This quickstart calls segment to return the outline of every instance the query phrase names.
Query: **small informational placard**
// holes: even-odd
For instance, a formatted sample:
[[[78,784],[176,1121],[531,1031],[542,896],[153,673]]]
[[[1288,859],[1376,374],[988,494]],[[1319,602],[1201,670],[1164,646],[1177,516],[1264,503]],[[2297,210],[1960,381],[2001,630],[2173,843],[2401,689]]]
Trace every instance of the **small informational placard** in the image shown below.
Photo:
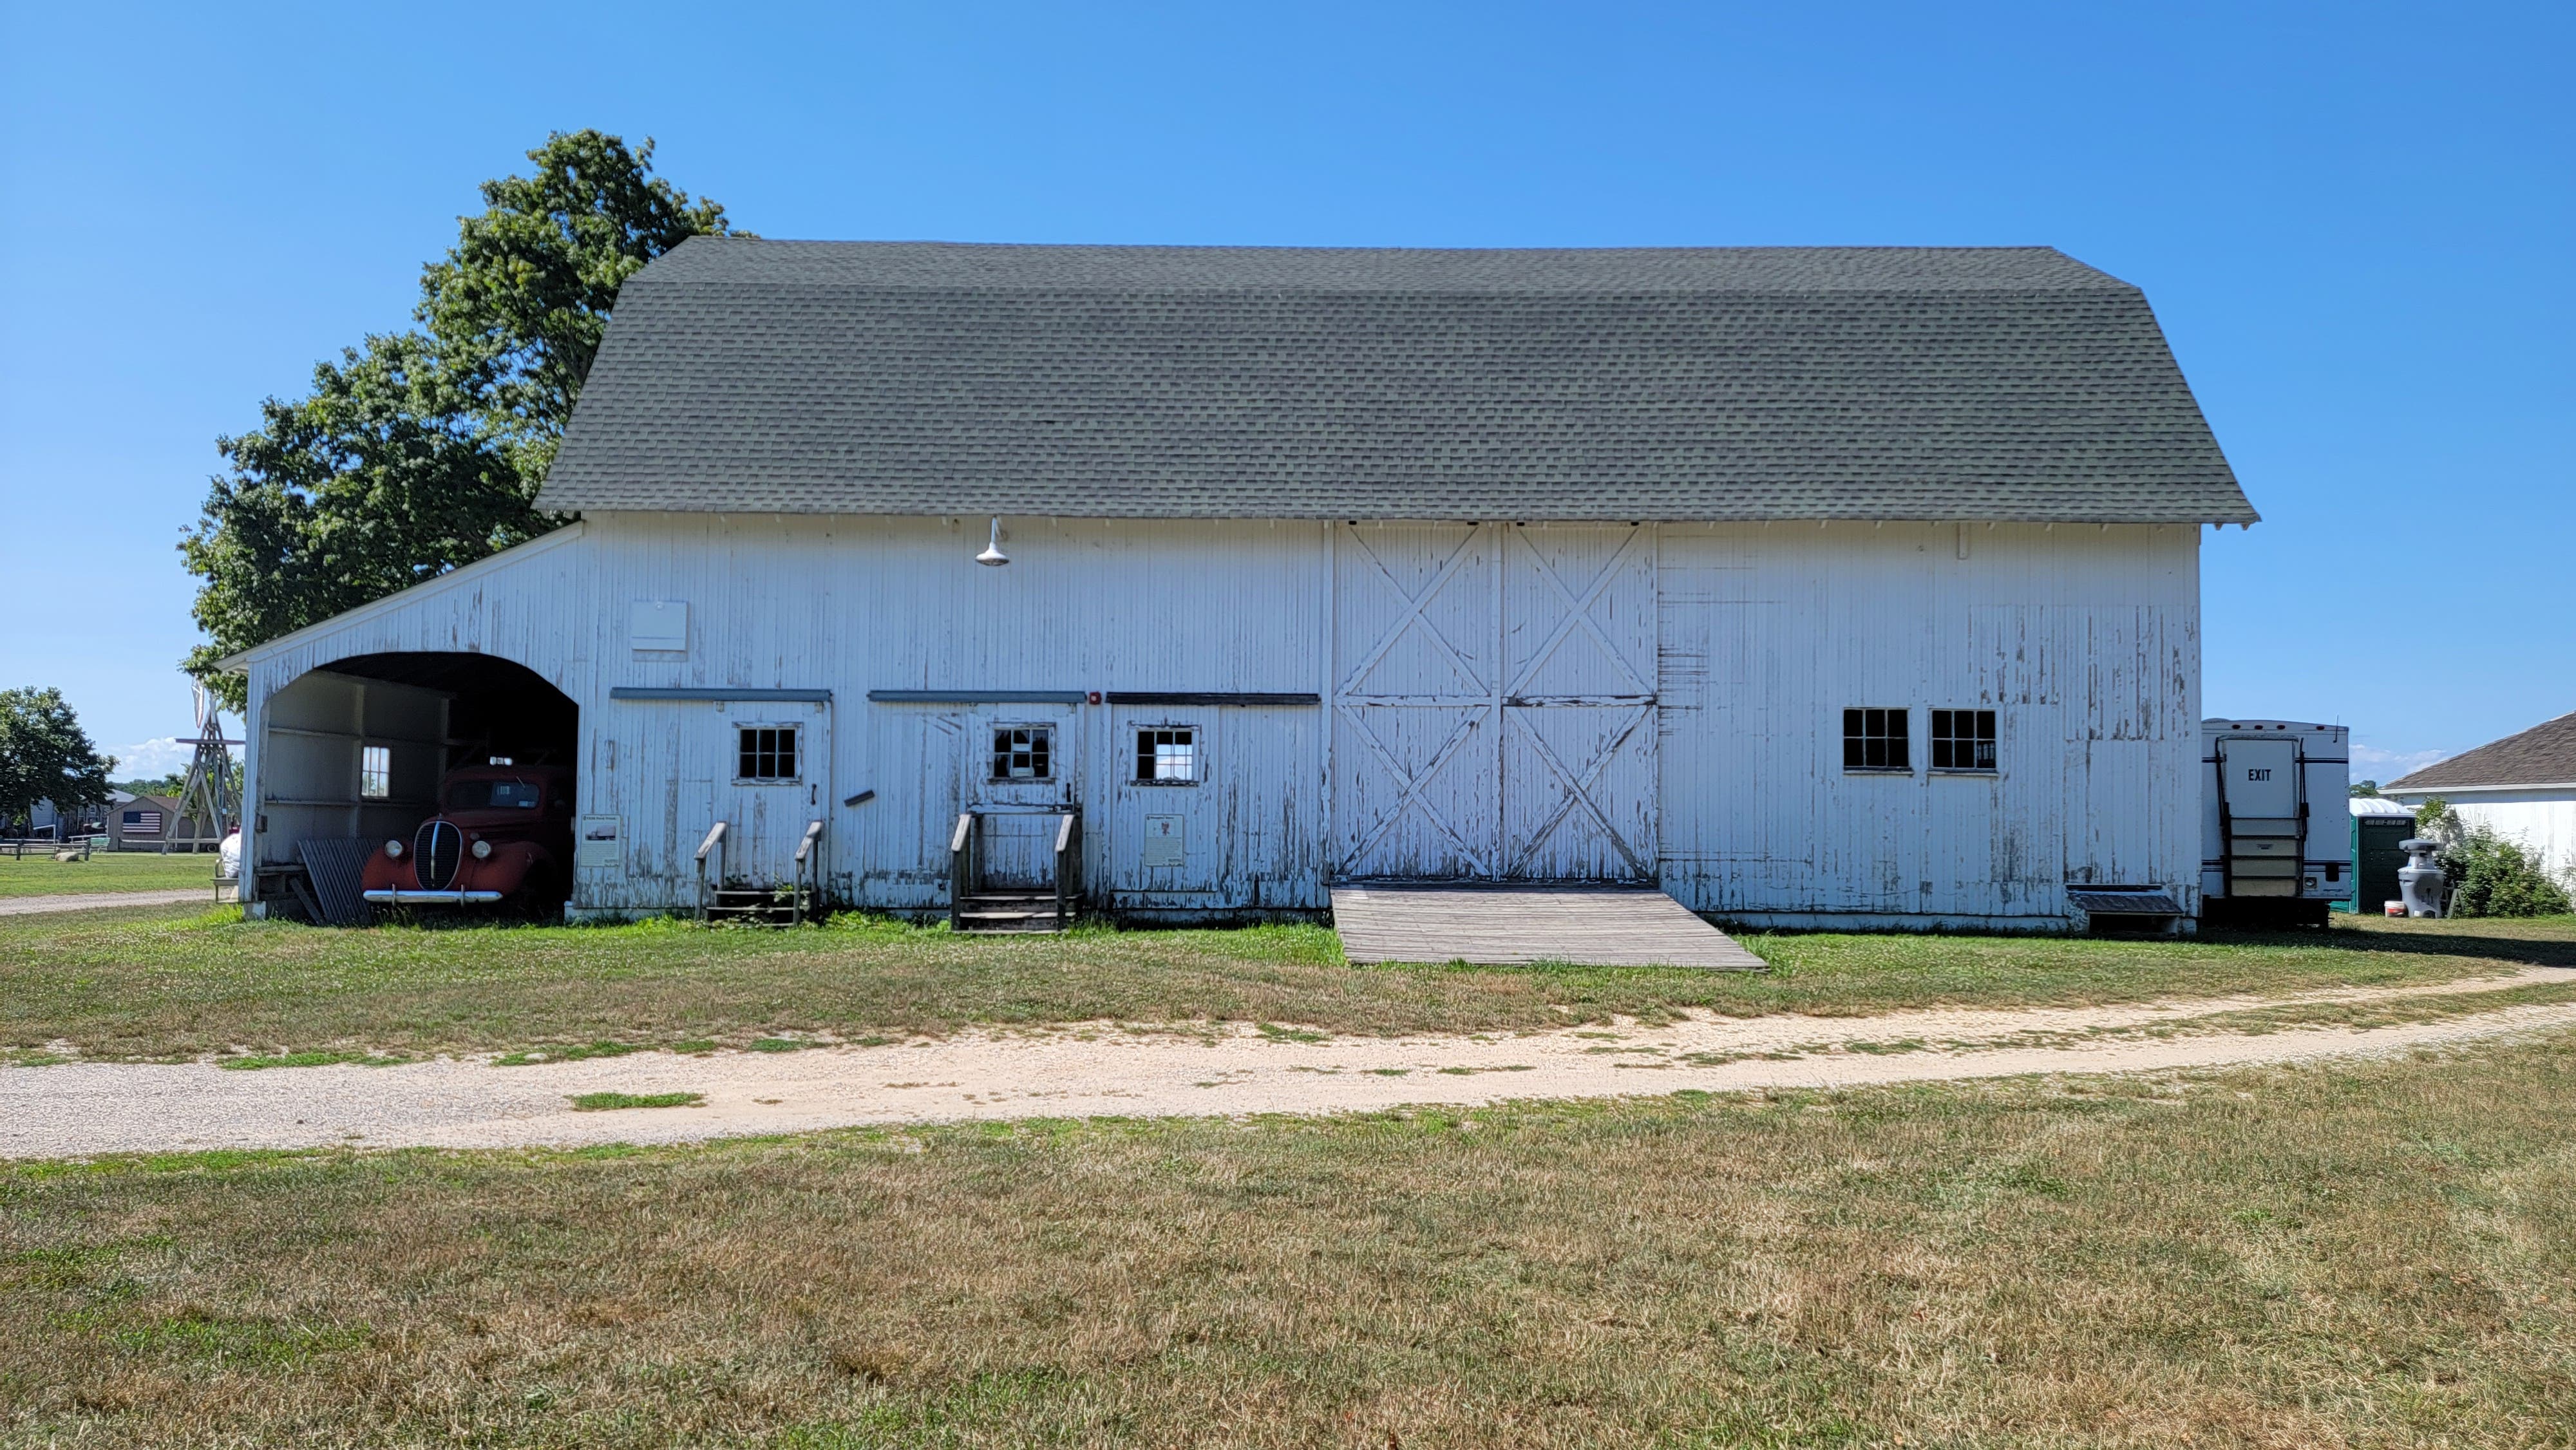
[[[1149,868],[1183,866],[1185,857],[1185,817],[1176,814],[1146,815],[1142,865]]]
[[[621,817],[614,815],[590,815],[579,818],[575,864],[578,869],[606,868],[613,869],[622,866]]]
[[[633,604],[630,633],[631,649],[638,651],[685,653],[688,647],[688,604],[682,601],[637,601]]]

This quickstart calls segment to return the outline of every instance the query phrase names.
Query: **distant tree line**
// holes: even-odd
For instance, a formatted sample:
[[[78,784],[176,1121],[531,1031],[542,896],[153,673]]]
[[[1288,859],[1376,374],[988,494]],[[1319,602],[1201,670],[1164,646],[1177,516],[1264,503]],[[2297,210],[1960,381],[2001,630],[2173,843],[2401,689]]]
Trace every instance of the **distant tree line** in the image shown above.
[[[241,679],[216,672],[220,658],[439,575],[561,525],[533,503],[598,348],[620,285],[649,262],[694,235],[731,232],[722,206],[691,197],[652,174],[652,141],[632,149],[619,137],[586,130],[552,135],[528,155],[535,172],[482,184],[483,213],[461,218],[457,244],[423,269],[414,329],[373,336],[316,366],[309,395],[263,402],[259,427],[217,442],[229,468],[213,478],[200,520],[179,545],[188,568],[202,580],[192,613],[207,638],[182,664],[238,712],[244,705]]]

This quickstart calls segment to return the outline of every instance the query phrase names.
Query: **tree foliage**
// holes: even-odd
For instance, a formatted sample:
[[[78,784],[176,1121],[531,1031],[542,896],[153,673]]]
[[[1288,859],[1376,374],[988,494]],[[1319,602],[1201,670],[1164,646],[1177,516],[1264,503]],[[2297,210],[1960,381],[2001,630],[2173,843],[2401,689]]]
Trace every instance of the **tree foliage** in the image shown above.
[[[223,656],[363,604],[545,532],[561,523],[534,503],[624,280],[691,235],[730,231],[721,205],[692,198],[651,174],[652,142],[631,149],[619,138],[588,130],[552,136],[529,156],[535,172],[484,183],[482,214],[461,219],[457,244],[423,269],[416,330],[377,336],[316,367],[311,393],[299,400],[267,399],[257,429],[217,441],[229,469],[212,480],[201,519],[180,544],[187,566],[203,580],[193,611],[208,640],[184,664],[239,710],[242,682],[213,668]]]
[[[459,240],[445,258],[425,266],[418,318],[435,338],[446,364],[477,397],[479,415],[516,449],[522,474],[541,480],[596,354],[620,287],[647,263],[694,235],[731,233],[722,205],[688,195],[651,174],[652,141],[631,152],[619,138],[588,130],[555,136],[530,155],[536,173],[484,183],[485,213],[461,219]]]
[[[113,759],[99,755],[58,688],[15,688],[0,690],[0,823],[30,819],[37,803],[51,800],[59,810],[72,811],[107,801]]]

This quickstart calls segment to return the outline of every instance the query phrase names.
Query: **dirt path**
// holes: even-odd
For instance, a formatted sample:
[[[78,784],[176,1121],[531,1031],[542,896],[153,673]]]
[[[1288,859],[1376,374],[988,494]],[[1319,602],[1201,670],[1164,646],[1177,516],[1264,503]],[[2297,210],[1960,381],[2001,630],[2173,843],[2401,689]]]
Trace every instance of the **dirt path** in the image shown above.
[[[576,1145],[611,1141],[658,1142],[872,1124],[1068,1116],[1181,1116],[1358,1111],[1404,1105],[1661,1094],[1680,1089],[1816,1088],[2045,1073],[2117,1073],[2283,1062],[2456,1043],[2506,1033],[2576,1026],[2576,1000],[2485,1002],[2491,993],[2576,981],[2576,971],[2532,967],[2511,975],[2434,985],[2094,1008],[1913,1011],[1870,1017],[1696,1018],[1664,1025],[1479,1037],[1337,1038],[1251,1029],[1142,1031],[1099,1024],[1026,1034],[972,1034],[885,1046],[683,1056],[663,1053],[504,1068],[473,1058],[411,1064],[233,1071],[210,1066],[79,1063],[0,1070],[0,1157],[46,1157],[223,1147]],[[572,1112],[569,1095],[610,1091],[704,1094],[702,1107]],[[2349,1006],[2404,1020],[2363,1028],[2296,1021]]]
[[[0,916],[8,916],[118,907],[152,906],[199,902],[212,906],[217,903],[211,887],[42,895],[0,899]]]

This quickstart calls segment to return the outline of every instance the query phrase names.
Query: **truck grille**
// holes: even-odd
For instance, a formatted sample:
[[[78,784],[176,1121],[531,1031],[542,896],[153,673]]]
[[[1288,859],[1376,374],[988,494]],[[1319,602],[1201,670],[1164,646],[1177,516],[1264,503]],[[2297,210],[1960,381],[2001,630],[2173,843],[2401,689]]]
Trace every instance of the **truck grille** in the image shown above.
[[[414,846],[415,874],[419,888],[427,890],[446,890],[453,884],[462,855],[463,843],[461,831],[452,822],[433,820],[423,824],[416,834]]]

